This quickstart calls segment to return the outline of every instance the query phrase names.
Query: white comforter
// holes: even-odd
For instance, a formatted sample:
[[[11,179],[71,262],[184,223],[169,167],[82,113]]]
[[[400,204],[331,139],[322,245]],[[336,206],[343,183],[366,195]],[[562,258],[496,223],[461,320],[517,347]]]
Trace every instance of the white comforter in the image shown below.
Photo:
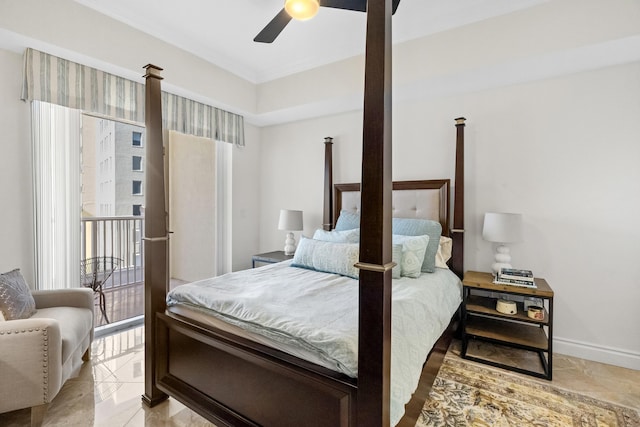
[[[183,304],[193,309],[204,312],[249,331],[288,345],[293,345],[314,353],[323,366],[353,377],[357,377],[358,325],[358,281],[350,278],[290,266],[290,260],[254,269],[237,272],[180,286],[167,295],[167,306]],[[391,419],[391,425],[395,425],[404,413],[404,406],[417,386],[424,361],[435,342],[445,329],[461,301],[461,283],[451,271],[437,268],[435,273],[424,273],[417,279],[408,278],[394,279],[392,287]]]

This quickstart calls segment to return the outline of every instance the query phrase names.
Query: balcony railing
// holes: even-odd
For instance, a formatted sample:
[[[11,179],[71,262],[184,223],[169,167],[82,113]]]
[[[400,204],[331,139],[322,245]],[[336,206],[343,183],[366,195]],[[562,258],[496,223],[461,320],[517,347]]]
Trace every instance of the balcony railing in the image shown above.
[[[117,217],[95,217],[81,218],[81,260],[96,257],[114,257],[120,260],[118,267],[102,286],[106,301],[106,313],[111,323],[143,314],[144,248],[141,240],[144,235],[144,217],[138,216],[119,216]],[[96,308],[96,326],[105,325],[106,321],[100,310]]]

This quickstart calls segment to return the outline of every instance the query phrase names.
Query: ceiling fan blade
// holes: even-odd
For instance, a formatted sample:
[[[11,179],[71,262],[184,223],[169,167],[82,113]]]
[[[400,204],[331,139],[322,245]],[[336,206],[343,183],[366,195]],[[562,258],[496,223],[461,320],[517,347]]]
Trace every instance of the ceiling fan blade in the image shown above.
[[[366,11],[367,0],[320,0],[320,6],[324,7],[328,7],[341,9],[348,10],[364,12]],[[394,15],[396,11],[401,0],[393,0],[392,5],[392,12]]]
[[[366,11],[367,0],[320,0],[320,7],[327,7],[348,10],[364,12]]]
[[[268,43],[272,43],[291,20],[291,16],[287,13],[285,9],[283,8],[264,28],[253,40],[256,42]]]
[[[392,14],[396,14],[395,13],[399,5],[400,1],[401,0],[393,0],[392,9]]]

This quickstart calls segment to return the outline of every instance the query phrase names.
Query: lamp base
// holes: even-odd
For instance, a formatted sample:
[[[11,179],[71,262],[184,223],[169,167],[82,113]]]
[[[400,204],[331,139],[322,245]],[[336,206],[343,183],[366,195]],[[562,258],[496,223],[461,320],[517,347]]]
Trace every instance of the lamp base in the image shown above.
[[[296,241],[293,232],[288,232],[286,236],[285,244],[284,249],[284,254],[288,256],[293,255],[294,255],[296,247]]]
[[[499,272],[502,268],[512,268],[511,263],[510,265],[511,259],[510,252],[508,247],[504,244],[500,244],[496,249],[495,257],[495,261],[492,265],[492,269],[494,276],[498,277],[497,276]]]

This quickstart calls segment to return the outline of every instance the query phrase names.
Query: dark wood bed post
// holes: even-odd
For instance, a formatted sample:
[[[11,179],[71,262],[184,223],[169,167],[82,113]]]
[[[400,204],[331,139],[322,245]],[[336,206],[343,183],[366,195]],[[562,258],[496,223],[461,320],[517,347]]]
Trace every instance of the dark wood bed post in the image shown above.
[[[325,158],[324,181],[324,196],[323,219],[323,230],[331,230],[334,222],[333,213],[333,199],[332,195],[333,189],[333,179],[332,156],[332,152],[333,138],[329,137],[325,137]]]
[[[454,212],[453,226],[450,232],[453,246],[452,253],[452,271],[462,279],[464,272],[463,262],[464,250],[464,137],[465,117],[456,118],[456,148],[455,181]]]
[[[357,404],[357,425],[371,427],[390,426],[390,368],[391,326],[391,270],[393,266],[391,250],[392,224],[391,200],[392,186],[391,137],[391,34],[392,0],[368,0],[367,5],[367,24],[365,74],[361,195],[361,233],[359,262],[355,265],[359,268],[359,322]]]
[[[168,281],[168,238],[164,181],[164,158],[161,98],[161,80],[160,71],[163,69],[150,64],[145,66],[146,72],[145,94],[146,158],[145,176],[146,182],[144,255],[145,335],[145,393],[142,397],[143,404],[153,406],[167,399],[168,395],[159,390],[157,386],[156,369],[158,362],[154,354],[157,346],[156,323],[156,312],[164,312]]]

